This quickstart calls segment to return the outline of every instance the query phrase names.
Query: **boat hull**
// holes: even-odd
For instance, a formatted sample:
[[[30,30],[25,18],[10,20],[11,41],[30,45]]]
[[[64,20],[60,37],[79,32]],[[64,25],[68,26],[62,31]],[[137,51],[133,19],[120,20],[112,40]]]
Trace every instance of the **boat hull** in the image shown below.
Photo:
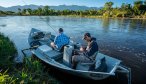
[[[112,75],[115,75],[115,72],[117,68],[121,61],[108,56],[104,55],[100,53],[98,53],[99,57],[101,55],[106,57],[107,63],[108,64],[110,64],[109,69],[107,72],[99,72],[91,71],[79,70],[73,69],[61,63],[60,63],[57,61],[53,59],[48,56],[47,56],[42,53],[40,53],[38,49],[32,49],[31,51],[36,57],[44,62],[49,65],[52,66],[57,69],[66,73],[67,73],[78,76],[85,78],[96,80],[101,80],[106,78]],[[32,29],[29,35],[28,42],[31,47],[32,45],[30,44],[34,41],[37,41],[31,38],[32,33],[36,32],[40,32],[41,31],[33,28]],[[42,45],[46,44],[44,43],[46,42],[42,43],[40,44]],[[54,36],[53,37],[54,39]]]
[[[34,55],[35,56],[46,64],[48,64],[48,65],[53,67],[54,68],[63,72],[66,73],[81,77],[89,79],[97,80],[101,80],[106,78],[110,76],[111,74],[101,72],[95,73],[91,71],[92,72],[87,71],[77,70],[69,68],[61,64],[60,64],[52,59],[50,59],[46,57],[45,57],[41,54],[40,54],[36,51],[33,50],[32,52]]]

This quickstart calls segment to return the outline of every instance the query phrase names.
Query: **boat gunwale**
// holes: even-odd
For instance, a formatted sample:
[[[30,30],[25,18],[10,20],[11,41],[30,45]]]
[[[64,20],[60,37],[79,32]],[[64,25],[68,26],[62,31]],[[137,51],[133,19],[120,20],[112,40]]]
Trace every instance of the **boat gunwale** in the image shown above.
[[[44,62],[50,65],[58,68],[72,71],[85,73],[96,74],[100,74],[105,75],[103,74],[108,75],[115,75],[115,73],[113,73],[117,68],[120,63],[120,62],[116,64],[115,68],[114,66],[115,69],[111,72],[107,73],[109,72],[103,72],[89,71],[79,70],[73,69],[62,64],[58,62],[51,58],[48,58],[52,60],[50,61],[52,61],[56,64],[52,64],[52,63],[48,61],[49,62],[44,61],[43,59],[38,56],[37,55],[33,50],[33,54],[34,54],[40,59]],[[60,67],[63,66],[65,67]],[[40,52],[40,54],[41,54],[41,53]],[[59,64],[59,65],[58,66],[58,64]],[[62,66],[59,66],[60,65]],[[66,67],[68,68],[65,68]]]
[[[105,75],[103,74],[108,75],[115,75],[115,72],[121,62],[120,59],[118,63],[117,62],[113,69],[109,72],[99,72],[91,71],[77,70],[70,68],[71,67],[65,68],[66,67],[68,66],[66,66],[58,62],[53,59],[49,58],[52,60],[54,60],[54,63],[59,64],[63,66],[65,66],[65,67],[62,67],[51,63],[52,62],[47,61],[50,62],[47,64],[51,64],[49,65],[62,69],[73,71],[78,72],[87,73],[100,74]],[[30,40],[31,33],[39,31],[41,31],[35,28],[32,28],[30,34],[29,33],[29,37],[28,40],[29,38],[28,44]],[[43,60],[44,59],[39,58],[40,57],[36,55],[34,51],[33,54],[35,54],[37,57],[46,63],[48,63]],[[110,56],[105,55],[108,57]],[[33,51],[33,50],[32,49],[32,51]]]

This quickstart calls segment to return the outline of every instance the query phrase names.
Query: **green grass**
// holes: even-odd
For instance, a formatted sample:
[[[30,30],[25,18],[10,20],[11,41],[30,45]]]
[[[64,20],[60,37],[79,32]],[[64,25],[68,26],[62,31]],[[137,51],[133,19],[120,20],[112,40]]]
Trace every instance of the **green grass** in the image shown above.
[[[15,47],[13,42],[7,37],[6,37],[2,34],[0,32],[0,66],[3,68],[5,68],[13,66],[14,62],[13,60],[15,56],[16,53],[17,55],[17,51]]]
[[[16,79],[15,79],[7,74],[7,70],[8,71],[7,69],[5,72],[0,73],[0,83],[6,84],[10,84],[15,83]]]
[[[59,84],[60,82],[58,81],[52,76],[47,72],[49,71],[45,71],[45,66],[43,66],[43,65],[39,60],[35,60],[30,58],[26,58],[24,59],[24,63],[21,68],[22,69],[15,69],[14,74],[15,72],[15,79],[19,79],[15,82],[20,83],[20,82],[25,83],[38,83],[36,84],[42,83],[46,84],[50,83],[53,84],[51,83],[55,84]]]
[[[45,70],[45,66],[43,66],[43,64],[38,60],[30,58],[26,58],[25,56],[24,61],[21,65],[17,64],[14,62],[15,54],[17,54],[17,51],[14,44],[9,38],[4,36],[4,35],[0,33],[0,84],[2,83],[3,84],[10,84],[14,83],[19,84],[19,83],[24,84],[24,83],[26,84],[30,83],[30,84],[34,83],[32,84],[59,84],[60,82],[54,78],[54,77],[49,74],[48,70]]]

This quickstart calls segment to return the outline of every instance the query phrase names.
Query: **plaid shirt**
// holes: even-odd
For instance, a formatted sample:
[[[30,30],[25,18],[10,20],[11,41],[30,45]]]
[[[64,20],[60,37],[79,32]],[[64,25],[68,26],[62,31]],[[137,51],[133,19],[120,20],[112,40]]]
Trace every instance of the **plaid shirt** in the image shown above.
[[[56,35],[54,42],[56,46],[59,50],[63,47],[62,46],[69,44],[69,37],[62,33],[60,33],[57,37]]]

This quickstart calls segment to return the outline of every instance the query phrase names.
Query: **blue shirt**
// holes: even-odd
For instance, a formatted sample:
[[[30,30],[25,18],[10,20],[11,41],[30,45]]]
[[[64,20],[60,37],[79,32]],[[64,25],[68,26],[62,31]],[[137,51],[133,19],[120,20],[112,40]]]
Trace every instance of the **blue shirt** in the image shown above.
[[[59,51],[62,47],[63,46],[69,44],[69,37],[62,33],[59,34],[59,35],[55,37],[54,42],[58,50],[59,48]]]

